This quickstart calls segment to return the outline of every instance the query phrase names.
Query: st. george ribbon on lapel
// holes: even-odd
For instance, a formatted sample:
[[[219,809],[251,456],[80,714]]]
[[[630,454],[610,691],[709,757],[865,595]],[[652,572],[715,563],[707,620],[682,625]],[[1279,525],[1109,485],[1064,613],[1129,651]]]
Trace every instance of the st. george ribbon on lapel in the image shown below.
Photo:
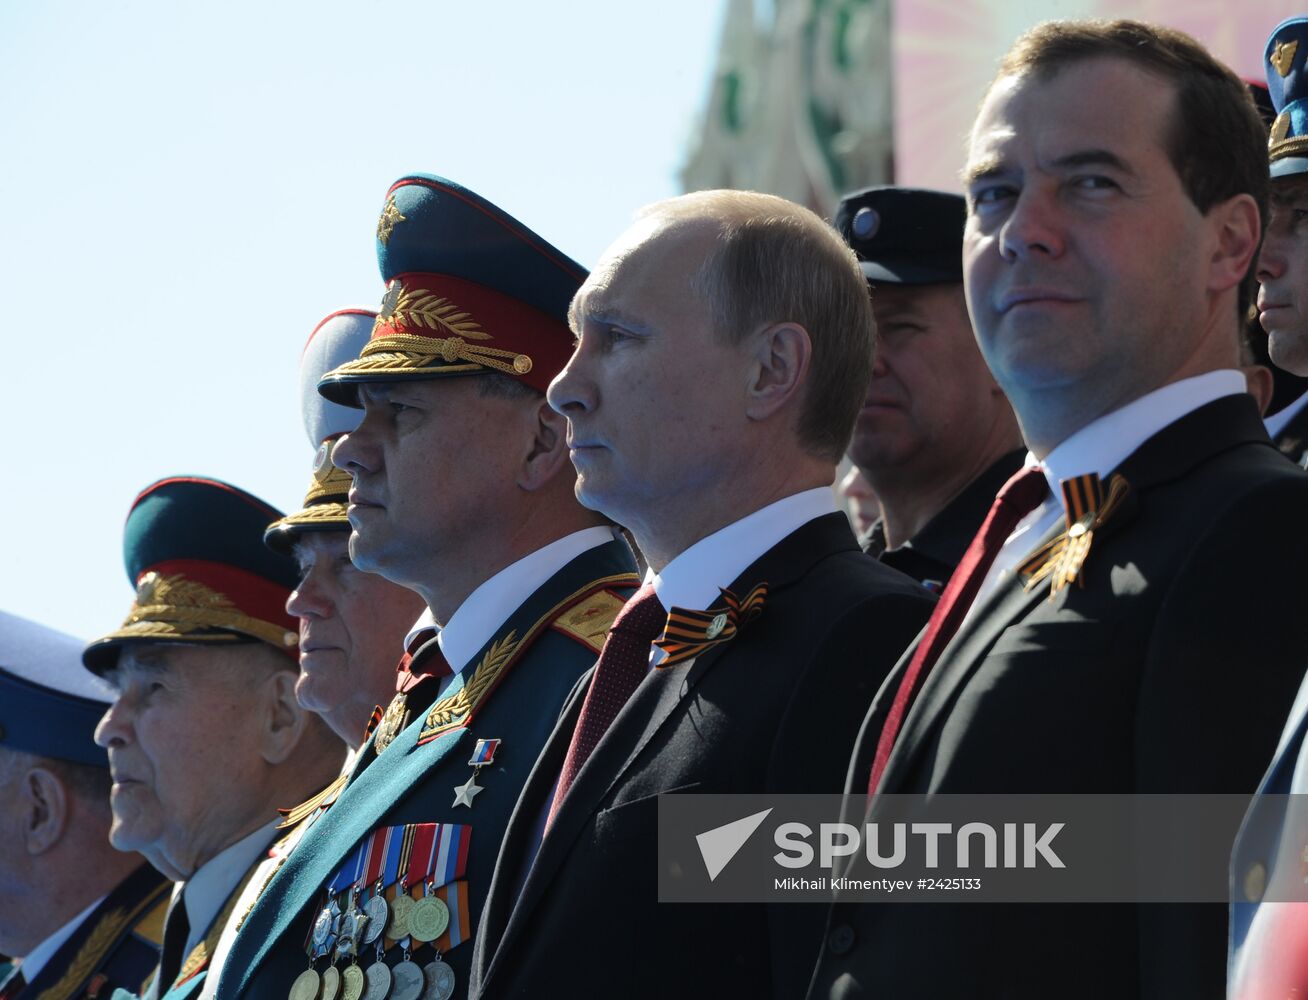
[[[768,590],[768,582],[761,582],[750,590],[742,602],[730,589],[719,588],[725,605],[700,611],[674,607],[670,610],[664,632],[653,644],[668,654],[657,668],[668,668],[699,655],[708,649],[732,640],[745,624],[755,619],[762,613]]]

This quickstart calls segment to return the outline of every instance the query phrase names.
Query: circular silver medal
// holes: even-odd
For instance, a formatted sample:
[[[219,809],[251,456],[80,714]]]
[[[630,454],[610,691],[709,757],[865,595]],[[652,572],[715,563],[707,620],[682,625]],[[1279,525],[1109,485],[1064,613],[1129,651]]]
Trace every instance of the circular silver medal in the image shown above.
[[[385,898],[380,895],[375,895],[364,904],[363,911],[368,918],[363,937],[364,944],[372,944],[380,937],[389,920],[389,912]]]
[[[419,1000],[423,992],[424,986],[424,975],[422,970],[415,962],[404,960],[391,969],[393,981],[391,1000]]]
[[[342,980],[342,1000],[361,1000],[365,986],[365,978],[363,970],[356,964],[351,964],[345,968],[341,974]]]
[[[324,908],[317,917],[313,926],[312,941],[316,949],[324,946],[331,934],[334,918],[330,908]]]
[[[301,973],[294,982],[289,993],[289,1000],[317,1000],[319,993],[319,975],[314,969],[310,968]]]
[[[368,967],[365,974],[366,985],[365,1000],[385,1000],[390,990],[392,979],[391,971],[384,961],[378,960]]]
[[[319,1000],[336,1000],[340,993],[341,983],[341,976],[339,970],[334,966],[328,966],[321,975],[321,991]]]
[[[422,996],[422,1000],[448,1000],[453,995],[456,983],[456,977],[454,971],[448,964],[437,958],[424,967],[425,990]]]

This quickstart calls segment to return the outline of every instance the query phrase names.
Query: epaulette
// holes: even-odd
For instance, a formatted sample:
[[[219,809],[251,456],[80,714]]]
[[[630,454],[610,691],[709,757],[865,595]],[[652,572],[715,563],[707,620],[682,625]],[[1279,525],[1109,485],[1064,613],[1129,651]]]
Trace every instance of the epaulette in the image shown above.
[[[592,581],[554,606],[519,635],[514,628],[492,641],[465,685],[452,695],[436,701],[428,713],[417,745],[422,745],[450,730],[467,724],[490,695],[544,629],[554,626],[575,609],[594,606],[594,614],[587,618],[577,618],[569,625],[558,629],[596,653],[603,643],[598,619],[607,617],[604,633],[615,615],[624,602],[614,591],[639,586],[639,577],[632,573],[623,573]]]

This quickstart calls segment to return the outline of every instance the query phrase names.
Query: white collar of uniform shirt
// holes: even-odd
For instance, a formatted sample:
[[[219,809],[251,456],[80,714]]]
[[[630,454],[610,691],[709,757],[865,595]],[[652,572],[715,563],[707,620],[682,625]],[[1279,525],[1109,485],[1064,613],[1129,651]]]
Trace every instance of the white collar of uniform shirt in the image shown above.
[[[704,610],[720,600],[720,588],[729,587],[743,571],[784,538],[809,522],[836,510],[832,488],[820,487],[801,492],[774,502],[701,539],[673,558],[661,572],[647,571],[645,582],[652,583],[665,610],[677,607],[693,610]],[[659,662],[666,655],[656,647],[651,650],[651,664]]]
[[[1247,384],[1243,373],[1225,368],[1181,380],[1159,388],[1089,423],[1056,446],[1041,463],[1029,452],[1024,465],[1041,467],[1051,492],[1042,503],[1018,524],[999,552],[968,611],[968,616],[997,588],[1005,575],[1021,562],[1064,514],[1060,481],[1093,472],[1104,478],[1156,433],[1195,410],[1217,399],[1247,392]]]
[[[29,984],[36,978],[54,955],[80,926],[103,901],[105,897],[100,897],[72,919],[30,951],[28,955],[19,957],[18,967],[24,977],[25,982]]]
[[[460,673],[486,644],[514,611],[557,572],[582,553],[612,541],[618,536],[615,529],[598,525],[569,534],[535,551],[504,568],[477,587],[454,612],[443,629],[437,625],[429,609],[425,609],[405,638],[405,650],[423,630],[437,629],[440,647],[454,674]]]
[[[178,884],[174,892],[182,892],[190,930],[182,955],[183,962],[204,936],[241,880],[276,838],[279,818],[230,845],[199,868],[190,879]],[[161,984],[161,993],[166,992],[169,984]]]

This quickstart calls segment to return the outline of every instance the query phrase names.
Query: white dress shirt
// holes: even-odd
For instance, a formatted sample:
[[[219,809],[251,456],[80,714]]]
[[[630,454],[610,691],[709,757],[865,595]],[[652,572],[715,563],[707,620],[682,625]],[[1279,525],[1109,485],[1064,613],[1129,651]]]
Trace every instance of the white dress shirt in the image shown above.
[[[557,572],[582,553],[614,540],[616,530],[603,526],[584,529],[565,536],[514,562],[485,581],[468,596],[439,631],[438,640],[441,650],[454,674],[459,674],[495,634],[513,612]],[[405,638],[406,647],[424,630],[438,627],[428,608],[423,613]]]
[[[1040,540],[1065,516],[1060,481],[1093,472],[1104,478],[1151,437],[1191,412],[1219,398],[1248,392],[1243,373],[1225,368],[1171,383],[1099,418],[1072,434],[1040,461],[1028,452],[1025,465],[1041,467],[1051,491],[1039,507],[1020,521],[999,552],[980,587],[966,618],[1009,578],[1014,569],[1030,555]]]
[[[1308,393],[1305,393],[1277,413],[1265,419],[1264,424],[1270,437],[1274,438],[1283,431],[1288,424],[1308,405]]]
[[[277,821],[275,820],[227,847],[199,868],[190,879],[177,885],[173,895],[182,893],[189,925],[189,934],[182,953],[182,963],[202,939],[243,877],[267,850],[277,835]],[[211,969],[209,974],[216,980],[216,970]]]
[[[829,487],[820,487],[797,493],[774,502],[701,539],[676,556],[659,572],[648,570],[644,582],[652,583],[663,607],[669,611],[673,606],[691,610],[705,610],[720,600],[720,588],[729,587],[744,570],[788,535],[809,522],[836,510],[833,493]],[[651,647],[651,666],[659,662],[667,655],[656,647]]]
[[[30,951],[28,955],[21,957],[18,966],[28,984],[32,983],[54,955],[102,902],[106,898],[102,896]]]

